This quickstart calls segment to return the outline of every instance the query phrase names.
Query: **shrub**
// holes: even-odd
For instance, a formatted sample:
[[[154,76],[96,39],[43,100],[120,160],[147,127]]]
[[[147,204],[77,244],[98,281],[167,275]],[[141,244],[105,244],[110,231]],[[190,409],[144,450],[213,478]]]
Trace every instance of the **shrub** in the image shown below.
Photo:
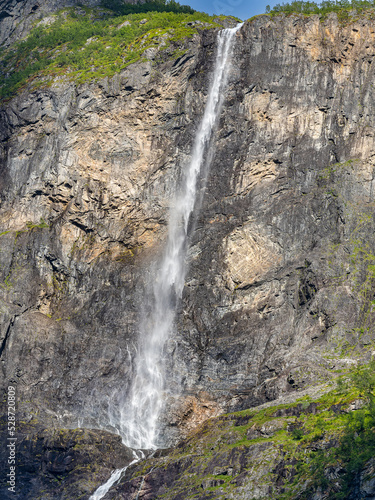
[[[375,7],[375,0],[336,0],[338,1],[331,0],[327,0],[320,3],[298,0],[288,3],[277,4],[271,9],[269,5],[266,8],[266,13],[273,15],[278,14],[283,12],[287,14],[298,13],[307,15],[312,14],[318,14],[324,16],[330,12],[336,12],[342,15],[352,10],[359,12],[363,10]]]

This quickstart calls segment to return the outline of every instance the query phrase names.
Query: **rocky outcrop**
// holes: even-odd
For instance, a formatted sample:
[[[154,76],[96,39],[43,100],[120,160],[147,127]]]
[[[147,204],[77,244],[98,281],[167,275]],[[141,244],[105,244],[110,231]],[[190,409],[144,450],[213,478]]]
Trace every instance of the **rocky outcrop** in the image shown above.
[[[371,498],[375,495],[374,481],[375,477],[373,459],[367,460],[355,475],[348,476],[350,455],[337,457],[333,465],[329,458],[333,451],[338,449],[339,440],[347,431],[345,426],[347,422],[354,422],[352,413],[356,411],[356,406],[350,397],[330,391],[326,385],[300,392],[300,402],[292,401],[291,396],[285,396],[277,401],[256,408],[218,417],[207,421],[173,450],[165,451],[163,455],[134,465],[127,470],[117,485],[110,490],[105,498],[116,500],[152,500],[158,498],[177,500],[185,498],[246,500],[250,499],[309,500],[344,498],[355,500]],[[357,449],[354,454],[359,465],[361,459]]]
[[[374,31],[372,23],[364,17],[342,26],[333,14],[323,22],[317,17],[259,17],[245,24],[239,32],[222,116],[216,133],[208,182],[191,232],[190,265],[175,334],[167,346],[169,393],[163,422],[170,443],[210,416],[251,407],[332,378],[359,358],[369,359],[374,348],[373,312],[375,251],[373,209],[374,152]],[[130,381],[143,295],[154,277],[153,265],[165,240],[168,211],[187,160],[206,95],[215,50],[216,30],[203,30],[193,38],[176,42],[164,51],[153,50],[111,80],[77,86],[57,81],[50,86],[19,95],[1,108],[1,236],[1,351],[3,385],[17,384],[19,418],[31,422],[36,417],[46,427],[102,426],[112,430],[119,418],[118,403],[124,399]]]
[[[4,472],[1,478],[2,499],[23,498],[42,498],[46,500],[81,498],[88,499],[91,493],[107,479],[114,469],[124,467],[134,459],[133,452],[122,444],[120,436],[113,435],[104,431],[79,429],[71,430],[61,429],[57,430],[45,429],[30,433],[31,426],[20,425],[18,429],[18,436],[25,434],[16,444],[17,463],[15,492],[8,490],[7,478]],[[7,452],[6,441],[1,441],[2,447],[1,456],[3,465],[7,464]],[[3,472],[7,470],[4,465]]]
[[[352,363],[352,358],[372,350],[373,315],[371,301],[373,286],[371,266],[374,261],[374,241],[372,237],[373,126],[371,110],[374,102],[371,84],[374,54],[368,41],[374,36],[372,24],[364,19],[342,27],[333,14],[324,24],[316,17],[304,19],[298,17],[270,19],[265,16],[245,25],[240,34],[225,109],[218,134],[214,159],[203,205],[192,240],[190,270],[180,320],[180,340],[191,376],[189,383],[221,398],[232,408],[245,408],[275,397],[279,392],[294,390],[328,377]]]

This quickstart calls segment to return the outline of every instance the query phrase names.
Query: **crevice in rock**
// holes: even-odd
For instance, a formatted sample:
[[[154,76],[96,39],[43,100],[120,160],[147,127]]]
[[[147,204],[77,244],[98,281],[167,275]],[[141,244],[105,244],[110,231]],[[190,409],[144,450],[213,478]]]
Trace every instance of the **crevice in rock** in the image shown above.
[[[12,17],[11,14],[7,13],[9,12],[4,11],[2,12],[0,12],[0,20],[1,20],[7,17]]]
[[[70,220],[70,222],[73,226],[74,225],[86,233],[86,234],[94,232],[93,231],[93,229],[86,226],[82,224],[77,221],[73,220]]]
[[[16,318],[18,315],[14,315],[9,322],[5,335],[5,336],[0,346],[0,359],[2,355],[4,350],[5,350],[7,342],[9,338],[11,329],[14,324],[14,322]]]

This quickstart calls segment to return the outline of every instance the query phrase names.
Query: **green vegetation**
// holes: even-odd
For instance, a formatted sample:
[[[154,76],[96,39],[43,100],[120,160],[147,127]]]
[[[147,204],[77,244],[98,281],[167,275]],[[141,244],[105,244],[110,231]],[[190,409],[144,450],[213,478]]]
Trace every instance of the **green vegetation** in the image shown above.
[[[375,8],[375,0],[335,0],[337,1],[328,0],[320,3],[305,1],[295,1],[288,3],[276,4],[271,10],[270,6],[266,6],[266,12],[272,15],[276,15],[280,13],[284,13],[288,15],[295,13],[297,13],[306,15],[317,14],[324,17],[331,12],[335,12],[342,18],[347,17],[350,12],[360,12],[364,10]]]
[[[102,6],[111,10],[119,15],[124,15],[137,13],[154,12],[166,12],[183,13],[192,14],[196,11],[187,5],[181,5],[177,2],[173,0],[159,0],[147,1],[141,4],[125,4],[120,0],[103,0]]]
[[[112,76],[130,64],[142,58],[146,49],[152,47],[167,49],[171,44],[194,34],[202,26],[217,27],[216,18],[203,13],[196,13],[174,2],[167,2],[163,0],[136,6],[123,6],[114,0],[105,3],[118,12],[105,9],[72,8],[63,10],[50,19],[50,24],[39,23],[32,30],[27,38],[0,52],[0,99],[10,97],[32,79],[38,77],[33,85],[45,85],[52,82],[55,77],[74,80],[78,83]],[[141,11],[124,15],[117,13],[130,10]],[[155,11],[149,12],[150,7],[155,7]]]
[[[323,489],[330,499],[344,499],[348,497],[356,477],[375,453],[375,360],[371,363],[357,368],[347,377],[340,379],[337,389],[321,398],[319,412],[315,415],[301,415],[298,420],[300,424],[298,436],[292,430],[292,438],[300,440],[299,445],[293,448],[289,448],[286,457],[289,462],[297,461],[295,469],[296,474],[290,486],[289,492],[280,496],[280,500],[294,498],[293,493],[303,481],[308,481],[312,484],[300,498],[308,498],[319,487]],[[329,470],[340,470],[339,479],[340,491],[331,486]],[[355,396],[361,398],[362,407],[353,411],[348,411],[347,405]],[[325,442],[325,447],[318,444],[323,438]],[[314,442],[316,445],[314,451],[310,451]]]
[[[318,177],[319,180],[328,180],[336,173],[340,173],[341,168],[342,169],[349,169],[354,170],[357,165],[359,164],[360,160],[358,159],[349,159],[349,160],[332,164],[322,170],[322,172]]]
[[[45,222],[46,221],[42,218],[40,218],[40,222],[38,224],[30,221],[27,221],[26,224],[27,229],[32,230],[30,229],[39,228],[43,229],[51,227]]]
[[[368,365],[362,366],[356,369],[339,389],[344,394],[350,386],[358,390],[363,402],[362,408],[347,412],[323,412],[313,419],[307,417],[305,425],[307,429],[311,430],[311,422],[315,420],[314,427],[324,433],[329,431],[333,434],[329,437],[339,440],[337,446],[331,446],[308,453],[308,461],[301,461],[297,467],[297,475],[294,481],[295,486],[304,478],[312,478],[313,489],[320,487],[327,491],[329,499],[347,499],[355,480],[365,465],[375,455],[375,360]],[[341,469],[340,491],[336,491],[330,484],[328,471],[333,468]],[[286,498],[291,498],[287,494]]]
[[[348,498],[355,479],[375,453],[375,360],[366,365],[361,366],[341,377],[335,388],[315,399],[305,396],[293,403],[267,407],[261,410],[255,408],[221,416],[207,421],[184,442],[162,461],[154,460],[141,463],[135,476],[145,476],[153,467],[161,473],[177,463],[181,473],[174,482],[166,498],[183,493],[186,498],[197,498],[202,489],[216,493],[220,499],[234,493],[245,477],[247,486],[255,485],[257,489],[264,485],[275,500],[310,499],[319,488],[328,499],[343,499]],[[248,493],[251,499],[251,488]]]
[[[0,282],[0,288],[4,290],[11,290],[20,279],[22,279],[23,273],[25,266],[24,264],[19,261],[13,264],[12,264],[7,274],[2,282]]]

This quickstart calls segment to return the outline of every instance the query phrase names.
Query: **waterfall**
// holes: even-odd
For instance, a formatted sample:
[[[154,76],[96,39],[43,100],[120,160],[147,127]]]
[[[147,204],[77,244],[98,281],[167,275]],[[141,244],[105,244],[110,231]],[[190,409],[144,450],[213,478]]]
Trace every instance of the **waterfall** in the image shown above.
[[[217,54],[211,83],[203,116],[195,137],[191,159],[187,166],[179,193],[171,210],[166,244],[152,288],[151,300],[148,306],[148,313],[141,325],[141,333],[135,363],[135,375],[133,379],[129,397],[120,412],[120,421],[117,426],[125,444],[134,449],[154,449],[163,445],[158,432],[158,421],[163,408],[165,384],[165,375],[163,367],[163,352],[167,341],[171,336],[177,305],[182,295],[186,272],[186,259],[189,221],[195,207],[198,189],[198,178],[207,175],[208,170],[204,165],[213,131],[221,110],[228,74],[230,58],[235,33],[242,27],[241,23],[234,28],[221,30],[218,34]],[[112,485],[121,475],[121,470],[115,472],[105,486],[109,489],[108,484],[113,477]],[[98,500],[104,496],[98,496],[97,491],[90,500]]]
[[[135,448],[155,448],[163,444],[158,440],[157,423],[163,404],[163,394],[165,383],[163,365],[163,349],[171,333],[175,316],[176,306],[182,295],[185,280],[188,225],[195,206],[198,176],[202,173],[205,155],[209,146],[210,139],[224,99],[224,92],[228,71],[228,66],[233,37],[241,25],[231,29],[224,29],[218,33],[218,46],[213,78],[209,91],[203,117],[196,135],[190,162],[187,167],[180,191],[171,210],[166,246],[153,287],[153,295],[149,314],[141,326],[141,336],[139,348],[135,362],[136,371],[128,404],[124,409],[121,420],[122,433],[128,446]]]
[[[127,469],[129,467],[143,458],[136,455],[136,458],[124,468],[115,470],[111,475],[107,482],[102,485],[95,491],[93,495],[90,496],[89,500],[101,500],[106,494],[114,484],[118,482],[122,475]]]

